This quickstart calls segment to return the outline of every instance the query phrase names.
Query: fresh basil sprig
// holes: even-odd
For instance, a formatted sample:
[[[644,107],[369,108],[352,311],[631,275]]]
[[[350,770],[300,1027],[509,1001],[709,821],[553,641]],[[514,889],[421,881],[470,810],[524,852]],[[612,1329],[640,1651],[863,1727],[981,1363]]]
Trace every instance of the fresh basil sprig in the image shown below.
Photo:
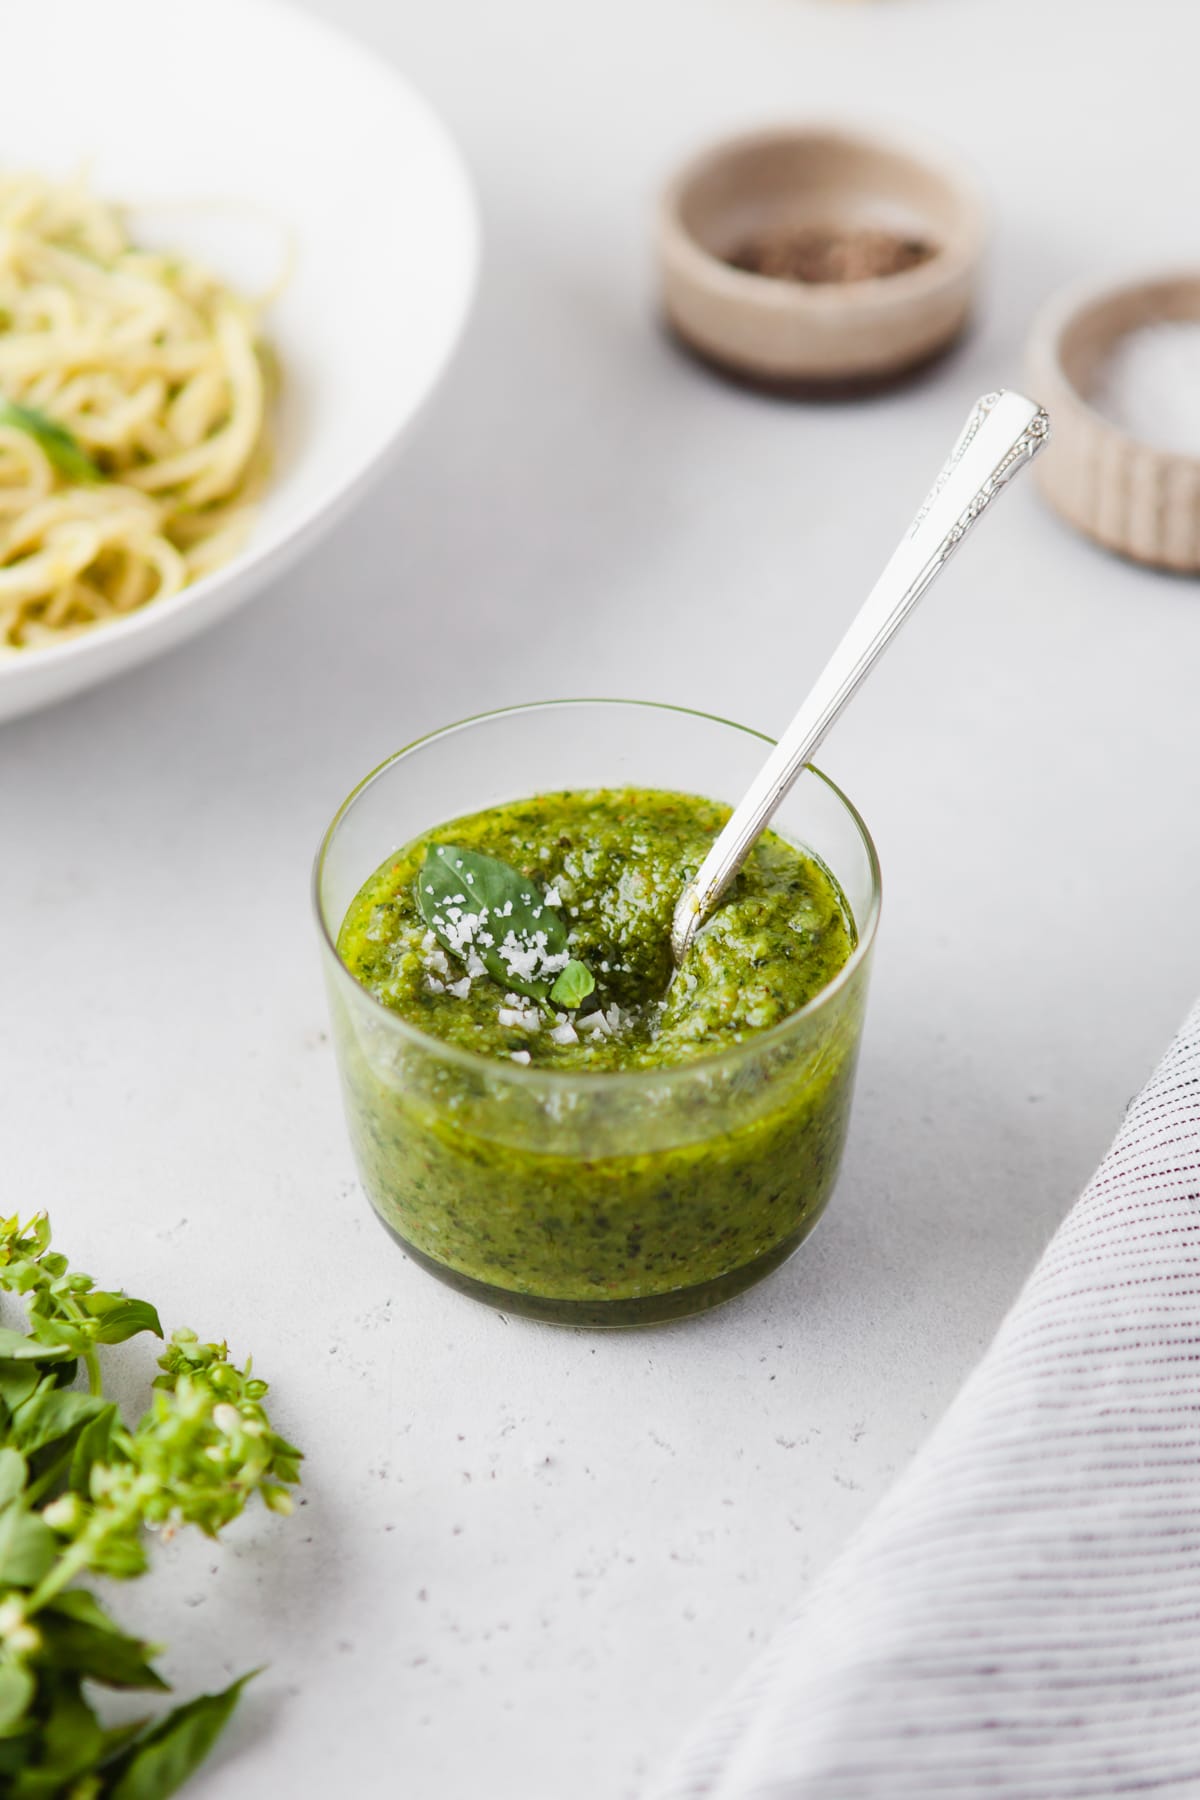
[[[98,1347],[162,1329],[153,1306],[101,1290],[50,1247],[49,1223],[42,1214],[24,1226],[15,1218],[0,1221],[0,1289],[24,1297],[29,1333],[0,1327],[0,1794],[20,1800],[166,1800],[194,1772],[220,1733],[249,1675],[218,1693],[200,1696],[156,1720],[106,1728],[95,1713],[82,1683],[153,1692],[168,1687],[152,1665],[158,1648],[124,1632],[90,1591],[74,1584],[84,1575],[130,1578],[147,1570],[145,1526],[172,1531],[190,1523],[215,1538],[257,1492],[274,1511],[291,1511],[289,1488],[298,1478],[299,1452],[274,1432],[263,1406],[267,1383],[231,1363],[225,1344],[201,1344],[193,1332],[176,1331],[160,1358],[151,1408],[132,1430],[102,1391]],[[89,1392],[70,1386],[80,1364],[87,1371]]]
[[[93,483],[103,480],[103,473],[94,460],[84,451],[71,431],[39,410],[13,402],[0,400],[0,423],[23,431],[37,442],[55,469],[69,481],[80,483]]]
[[[570,955],[567,925],[534,882],[501,860],[449,844],[430,848],[416,882],[416,897],[422,918],[444,948],[464,962],[470,972],[480,964],[501,988],[549,1005],[575,1010],[595,990],[595,978],[583,963]]]

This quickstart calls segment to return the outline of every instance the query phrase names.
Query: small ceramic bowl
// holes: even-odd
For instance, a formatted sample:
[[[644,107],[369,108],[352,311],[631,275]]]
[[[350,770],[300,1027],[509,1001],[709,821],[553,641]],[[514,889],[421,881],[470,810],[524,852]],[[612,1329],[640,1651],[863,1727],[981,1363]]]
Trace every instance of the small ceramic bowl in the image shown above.
[[[1037,469],[1042,491],[1062,517],[1105,547],[1143,563],[1185,573],[1200,572],[1200,457],[1139,441],[1094,405],[1110,357],[1123,336],[1142,327],[1166,321],[1200,322],[1200,271],[1063,294],[1051,299],[1034,324],[1029,349],[1030,376],[1053,421],[1053,439]]]
[[[973,300],[985,236],[984,207],[974,181],[937,152],[829,124],[766,130],[718,144],[689,163],[668,187],[661,209],[658,250],[664,309],[669,326],[698,354],[744,379],[784,387],[874,385],[897,377],[943,352],[964,329]],[[928,245],[933,254],[902,272],[833,281],[788,279],[731,266],[747,243],[791,234],[879,232]]]

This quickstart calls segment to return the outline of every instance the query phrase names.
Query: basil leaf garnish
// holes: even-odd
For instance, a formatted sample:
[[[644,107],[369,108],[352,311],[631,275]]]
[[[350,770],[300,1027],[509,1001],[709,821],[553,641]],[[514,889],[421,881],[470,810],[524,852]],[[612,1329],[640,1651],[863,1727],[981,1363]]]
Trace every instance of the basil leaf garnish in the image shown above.
[[[594,979],[582,963],[571,957],[566,923],[531,878],[498,859],[452,845],[436,845],[429,850],[415,886],[420,914],[443,948],[466,964],[468,974],[484,971],[506,991],[567,1008],[575,1008],[596,988]]]
[[[591,971],[580,961],[572,958],[561,972],[550,991],[549,999],[552,1005],[574,1010],[595,991],[596,983]]]
[[[0,400],[0,423],[24,431],[36,441],[56,470],[68,480],[78,483],[96,482],[103,479],[102,471],[67,428],[38,410],[15,403]]]

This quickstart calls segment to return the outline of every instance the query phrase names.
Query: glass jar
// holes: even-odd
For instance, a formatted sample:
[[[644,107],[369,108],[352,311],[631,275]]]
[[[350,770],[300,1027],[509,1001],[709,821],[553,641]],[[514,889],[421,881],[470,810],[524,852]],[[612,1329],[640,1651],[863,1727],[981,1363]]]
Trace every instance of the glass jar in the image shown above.
[[[834,1187],[846,1134],[880,897],[878,861],[862,820],[838,789],[816,770],[805,771],[775,817],[774,829],[818,858],[838,882],[856,922],[857,946],[835,979],[801,1010],[728,1050],[662,1069],[567,1073],[488,1058],[429,1037],[383,1005],[354,980],[335,947],[346,909],[362,884],[399,846],[457,817],[541,791],[626,786],[674,790],[735,804],[761,763],[769,739],[732,723],[679,708],[637,702],[586,700],[524,706],[477,717],[432,734],[394,755],[356,788],[333,819],[316,860],[315,897],[349,1132],[364,1187],[381,1220],[416,1263],[460,1291],[514,1313],[576,1326],[625,1326],[685,1317],[737,1294],[781,1264],[813,1229]]]

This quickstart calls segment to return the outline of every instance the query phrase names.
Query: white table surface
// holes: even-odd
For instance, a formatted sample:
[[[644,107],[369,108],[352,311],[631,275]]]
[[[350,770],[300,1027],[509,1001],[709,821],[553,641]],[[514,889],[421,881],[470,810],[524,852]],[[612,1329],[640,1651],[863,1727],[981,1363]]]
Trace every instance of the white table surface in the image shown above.
[[[559,691],[653,696],[780,728],[912,511],[974,395],[1019,375],[1033,309],[1064,278],[1195,260],[1191,129],[1200,17],[1186,0],[1056,7],[1039,0],[616,0],[585,10],[553,0],[317,0],[422,84],[461,136],[480,183],[487,243],[480,301],[455,370],[401,465],[317,553],[241,616],[175,655],[0,734],[3,1205],[46,1208],[75,1260],[257,1359],[282,1423],[307,1449],[304,1508],[290,1524],[255,1514],[220,1548],[176,1543],[117,1604],[172,1646],[167,1666],[187,1692],[268,1661],[228,1740],[192,1790],[199,1800],[339,1794],[599,1800],[626,1795],[761,1645],[918,1446],[976,1358],[1200,982],[1198,793],[1200,604],[1194,585],[1123,566],[1070,535],[1023,481],[969,545],[838,729],[822,760],[871,822],[885,867],[885,909],[853,1135],[836,1203],[812,1246],[765,1286],[706,1320],[622,1337],[563,1332],[497,1316],[429,1281],[388,1244],[357,1189],[340,1116],[306,888],[314,842],[344,790],[389,750],[453,716]],[[726,127],[798,114],[847,112],[935,129],[974,158],[995,196],[995,251],[978,328],[964,349],[915,387],[860,403],[808,407],[754,396],[700,373],[657,330],[646,250],[655,188],[682,152]],[[149,1353],[129,1347],[130,1390]]]

